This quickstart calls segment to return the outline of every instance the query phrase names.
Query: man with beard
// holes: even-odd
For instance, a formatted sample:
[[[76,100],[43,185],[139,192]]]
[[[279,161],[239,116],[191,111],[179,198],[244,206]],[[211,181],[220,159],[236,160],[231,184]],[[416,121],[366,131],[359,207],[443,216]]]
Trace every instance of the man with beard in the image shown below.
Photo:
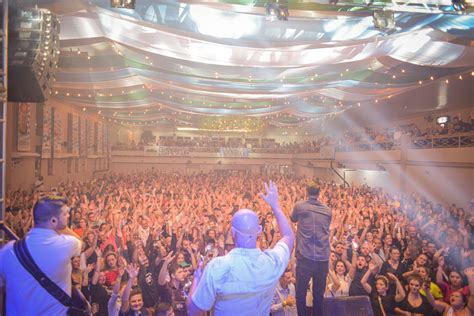
[[[59,196],[47,196],[36,202],[33,208],[34,226],[25,238],[25,244],[34,261],[46,276],[70,296],[72,291],[71,278],[72,267],[70,258],[81,255],[81,241],[73,231],[67,227],[69,220],[70,214],[66,199]],[[2,248],[0,252],[0,285],[6,288],[7,295],[6,304],[6,315],[65,315],[68,308],[61,303],[44,289],[28,271],[20,264],[14,251],[14,242],[12,241]]]

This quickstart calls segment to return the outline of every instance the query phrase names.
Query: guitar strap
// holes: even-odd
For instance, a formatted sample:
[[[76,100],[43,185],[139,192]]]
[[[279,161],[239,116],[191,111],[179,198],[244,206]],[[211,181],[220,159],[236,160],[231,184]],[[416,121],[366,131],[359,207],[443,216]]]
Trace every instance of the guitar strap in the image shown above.
[[[62,289],[55,283],[49,279],[37,265],[33,259],[28,249],[24,238],[14,243],[14,251],[19,261],[22,265],[38,282],[47,292],[59,301],[63,305],[70,308],[79,310],[83,310],[82,308],[74,306],[72,298]]]

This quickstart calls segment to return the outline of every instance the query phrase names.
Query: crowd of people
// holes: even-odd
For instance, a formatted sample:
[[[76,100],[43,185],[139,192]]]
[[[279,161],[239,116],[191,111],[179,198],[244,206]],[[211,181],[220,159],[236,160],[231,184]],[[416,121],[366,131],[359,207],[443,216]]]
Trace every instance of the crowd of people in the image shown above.
[[[231,231],[232,216],[240,209],[254,209],[263,229],[257,240],[257,247],[263,250],[273,248],[281,237],[274,214],[260,194],[264,191],[263,184],[269,178],[241,172],[222,171],[190,175],[174,173],[167,174],[151,171],[131,174],[111,174],[85,183],[72,181],[58,185],[55,194],[65,198],[70,209],[70,227],[84,241],[80,254],[72,259],[72,284],[83,292],[91,304],[95,315],[171,315],[187,315],[186,301],[192,283],[193,273],[198,267],[226,254],[235,246]],[[329,227],[330,250],[325,297],[369,295],[375,315],[470,315],[474,310],[474,254],[473,248],[474,218],[471,213],[474,209],[466,210],[455,205],[444,207],[415,193],[408,195],[391,195],[380,189],[366,186],[348,187],[318,180],[320,202],[332,211],[332,220]],[[6,200],[5,221],[21,238],[33,227],[32,206],[45,192],[10,191]],[[295,276],[297,259],[292,253],[289,264],[278,283],[271,307],[271,315],[296,315]],[[278,188],[281,211],[289,218],[294,212],[296,203],[307,198],[306,179],[293,176],[275,175],[271,177]],[[310,311],[313,304],[310,294],[304,303]]]

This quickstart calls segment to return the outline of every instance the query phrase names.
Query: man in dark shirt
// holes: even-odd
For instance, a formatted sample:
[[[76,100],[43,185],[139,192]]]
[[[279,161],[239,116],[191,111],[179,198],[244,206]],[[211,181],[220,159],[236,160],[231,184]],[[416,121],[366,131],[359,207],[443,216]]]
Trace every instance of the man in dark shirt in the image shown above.
[[[366,256],[361,254],[357,254],[355,248],[354,251],[351,267],[349,271],[349,275],[352,280],[349,289],[349,296],[367,296],[367,293],[362,285],[361,281],[368,269],[368,265],[367,261]],[[372,283],[371,279],[368,283]]]
[[[310,279],[313,278],[313,315],[321,315],[324,291],[326,286],[326,279],[328,271],[328,263],[330,251],[329,238],[329,228],[332,217],[332,211],[326,206],[321,204],[318,200],[320,189],[319,184],[315,182],[311,182],[307,184],[308,200],[297,202],[291,215],[291,220],[298,223],[296,257],[297,255],[296,274],[296,298],[298,315],[306,316],[306,295]]]

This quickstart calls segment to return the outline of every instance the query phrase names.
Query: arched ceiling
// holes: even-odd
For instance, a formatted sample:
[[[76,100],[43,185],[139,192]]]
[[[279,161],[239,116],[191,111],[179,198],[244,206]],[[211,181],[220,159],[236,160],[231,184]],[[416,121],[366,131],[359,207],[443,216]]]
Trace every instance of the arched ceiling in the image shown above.
[[[169,122],[180,126],[201,127],[214,117],[246,120],[251,126],[282,126],[297,125],[367,106],[410,102],[405,97],[418,91],[427,97],[413,105],[424,111],[450,105],[445,96],[457,94],[455,81],[464,81],[474,87],[474,14],[471,8],[461,14],[450,12],[449,2],[441,5],[402,5],[393,7],[393,3],[374,3],[376,7],[395,8],[396,29],[386,32],[374,28],[372,14],[374,7],[367,8],[356,3],[340,3],[336,6],[317,2],[290,1],[290,16],[288,21],[266,21],[262,2],[185,1],[187,2],[138,0],[135,10],[111,9],[108,1],[96,0],[87,2],[44,1],[44,5],[58,13],[61,23],[61,54],[53,91],[53,98],[82,107],[117,122],[133,122],[137,124],[154,124]],[[454,106],[466,107],[474,104],[471,88]]]

